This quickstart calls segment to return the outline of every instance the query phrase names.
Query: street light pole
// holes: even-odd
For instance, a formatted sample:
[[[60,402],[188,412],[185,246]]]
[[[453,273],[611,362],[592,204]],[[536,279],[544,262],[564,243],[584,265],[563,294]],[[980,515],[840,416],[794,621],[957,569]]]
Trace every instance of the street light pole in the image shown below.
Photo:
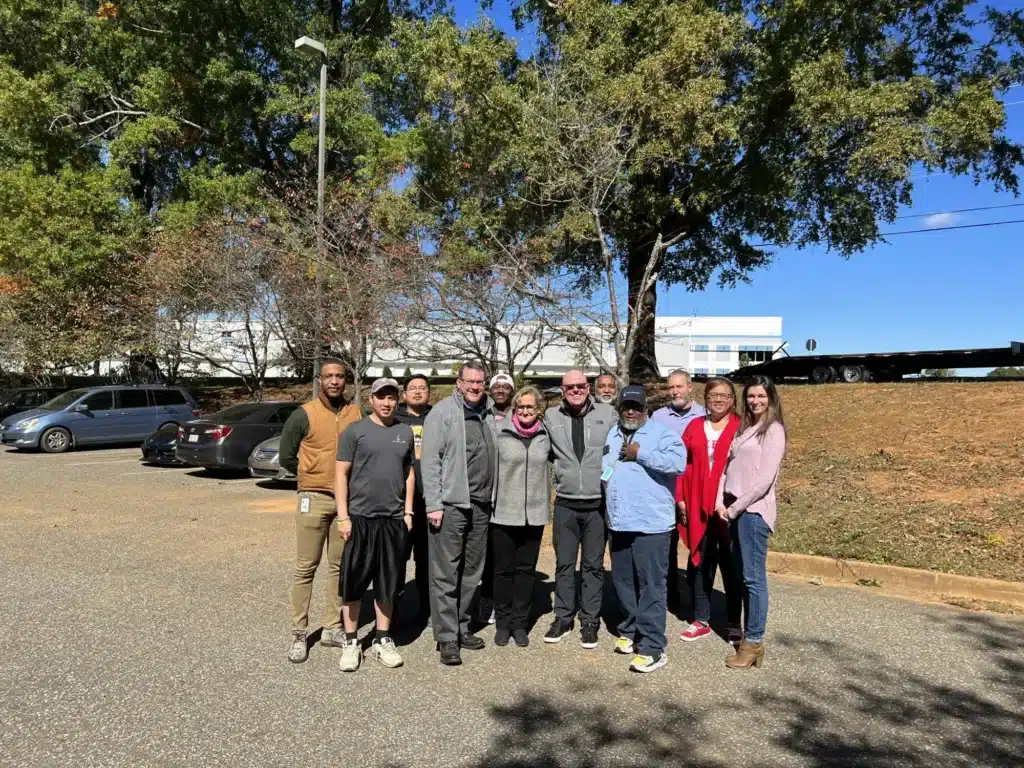
[[[295,49],[306,55],[319,57],[321,61],[320,78],[318,144],[317,226],[315,276],[315,329],[313,397],[319,397],[319,381],[318,374],[320,369],[324,322],[323,312],[321,264],[325,261],[324,245],[325,152],[327,73],[327,48],[321,43],[308,37],[304,36],[295,41]]]

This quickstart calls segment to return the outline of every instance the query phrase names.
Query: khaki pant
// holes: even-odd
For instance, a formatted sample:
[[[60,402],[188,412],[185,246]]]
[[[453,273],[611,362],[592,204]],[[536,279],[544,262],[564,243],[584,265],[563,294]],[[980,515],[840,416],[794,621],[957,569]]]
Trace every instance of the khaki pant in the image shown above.
[[[340,570],[344,541],[341,537],[336,522],[335,500],[331,496],[320,493],[301,492],[298,497],[296,519],[296,562],[291,596],[293,631],[306,631],[314,577],[326,544],[327,568],[326,601],[323,625],[324,629],[335,629],[341,626]]]

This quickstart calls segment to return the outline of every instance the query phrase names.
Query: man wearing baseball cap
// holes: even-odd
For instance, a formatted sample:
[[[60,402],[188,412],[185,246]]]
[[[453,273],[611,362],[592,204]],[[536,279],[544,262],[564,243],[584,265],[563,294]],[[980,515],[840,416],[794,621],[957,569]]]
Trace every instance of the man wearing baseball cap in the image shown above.
[[[666,664],[667,574],[670,544],[675,523],[675,479],[686,469],[686,451],[679,435],[647,418],[647,398],[643,386],[629,385],[620,392],[618,406],[618,422],[608,433],[602,461],[608,524],[611,534],[611,576],[616,593],[627,617],[618,627],[619,637],[614,650],[623,654],[635,654],[629,668],[638,672],[653,672]]]
[[[384,667],[400,667],[403,662],[390,635],[390,624],[399,581],[404,575],[406,537],[412,526],[415,483],[413,468],[414,437],[410,426],[396,421],[400,385],[392,378],[379,378],[372,383],[370,397],[371,415],[346,429],[338,444],[335,483],[339,532],[346,542],[342,560],[342,614],[346,636],[339,667],[344,671],[353,672],[359,668],[362,655],[357,635],[361,598],[373,583],[376,626],[371,652]]]
[[[498,373],[491,377],[488,388],[492,404],[491,409],[497,424],[512,416],[510,409],[515,387],[514,379],[508,373]]]

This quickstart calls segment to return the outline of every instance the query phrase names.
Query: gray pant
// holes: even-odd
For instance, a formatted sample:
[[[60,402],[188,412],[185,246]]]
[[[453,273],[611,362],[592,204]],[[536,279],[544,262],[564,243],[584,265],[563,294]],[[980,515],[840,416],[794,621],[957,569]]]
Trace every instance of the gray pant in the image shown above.
[[[469,608],[482,577],[488,537],[488,527],[491,515],[491,505],[471,502],[471,507],[466,510],[445,505],[442,523],[439,529],[431,528],[428,534],[431,614],[434,637],[437,642],[457,641],[460,633],[469,631]]]
[[[585,625],[598,625],[602,601],[606,526],[604,513],[601,509],[578,511],[563,505],[556,499],[554,518],[556,553],[556,569],[554,603],[555,618],[568,622],[575,618],[577,605],[575,578],[577,556],[581,549],[581,593],[579,603],[580,622]]]

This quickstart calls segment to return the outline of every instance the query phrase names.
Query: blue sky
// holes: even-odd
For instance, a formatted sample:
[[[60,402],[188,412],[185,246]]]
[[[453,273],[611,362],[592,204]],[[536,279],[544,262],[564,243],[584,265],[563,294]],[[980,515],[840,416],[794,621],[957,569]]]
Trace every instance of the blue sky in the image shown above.
[[[972,347],[1005,346],[1010,340],[1024,340],[1024,308],[1021,297],[1024,286],[1024,224],[900,235],[846,260],[821,248],[777,250],[773,264],[752,274],[751,283],[731,289],[710,288],[696,294],[679,287],[659,288],[658,315],[782,315],[784,336],[793,352],[802,351],[805,339],[816,338],[819,353],[867,352]],[[926,174],[916,173],[913,205],[900,215],[923,214],[1024,202],[1009,193],[997,193],[985,184],[975,187],[969,178]],[[1024,219],[1024,207],[924,218],[906,218],[881,228],[888,231]],[[1024,86],[1006,93],[1009,137],[1024,142]],[[509,0],[496,0],[487,14],[512,37],[525,42],[530,34],[516,32],[509,17]],[[456,19],[461,24],[470,23],[481,14],[474,0],[456,0]],[[992,4],[1003,9],[1008,5],[998,0]]]

